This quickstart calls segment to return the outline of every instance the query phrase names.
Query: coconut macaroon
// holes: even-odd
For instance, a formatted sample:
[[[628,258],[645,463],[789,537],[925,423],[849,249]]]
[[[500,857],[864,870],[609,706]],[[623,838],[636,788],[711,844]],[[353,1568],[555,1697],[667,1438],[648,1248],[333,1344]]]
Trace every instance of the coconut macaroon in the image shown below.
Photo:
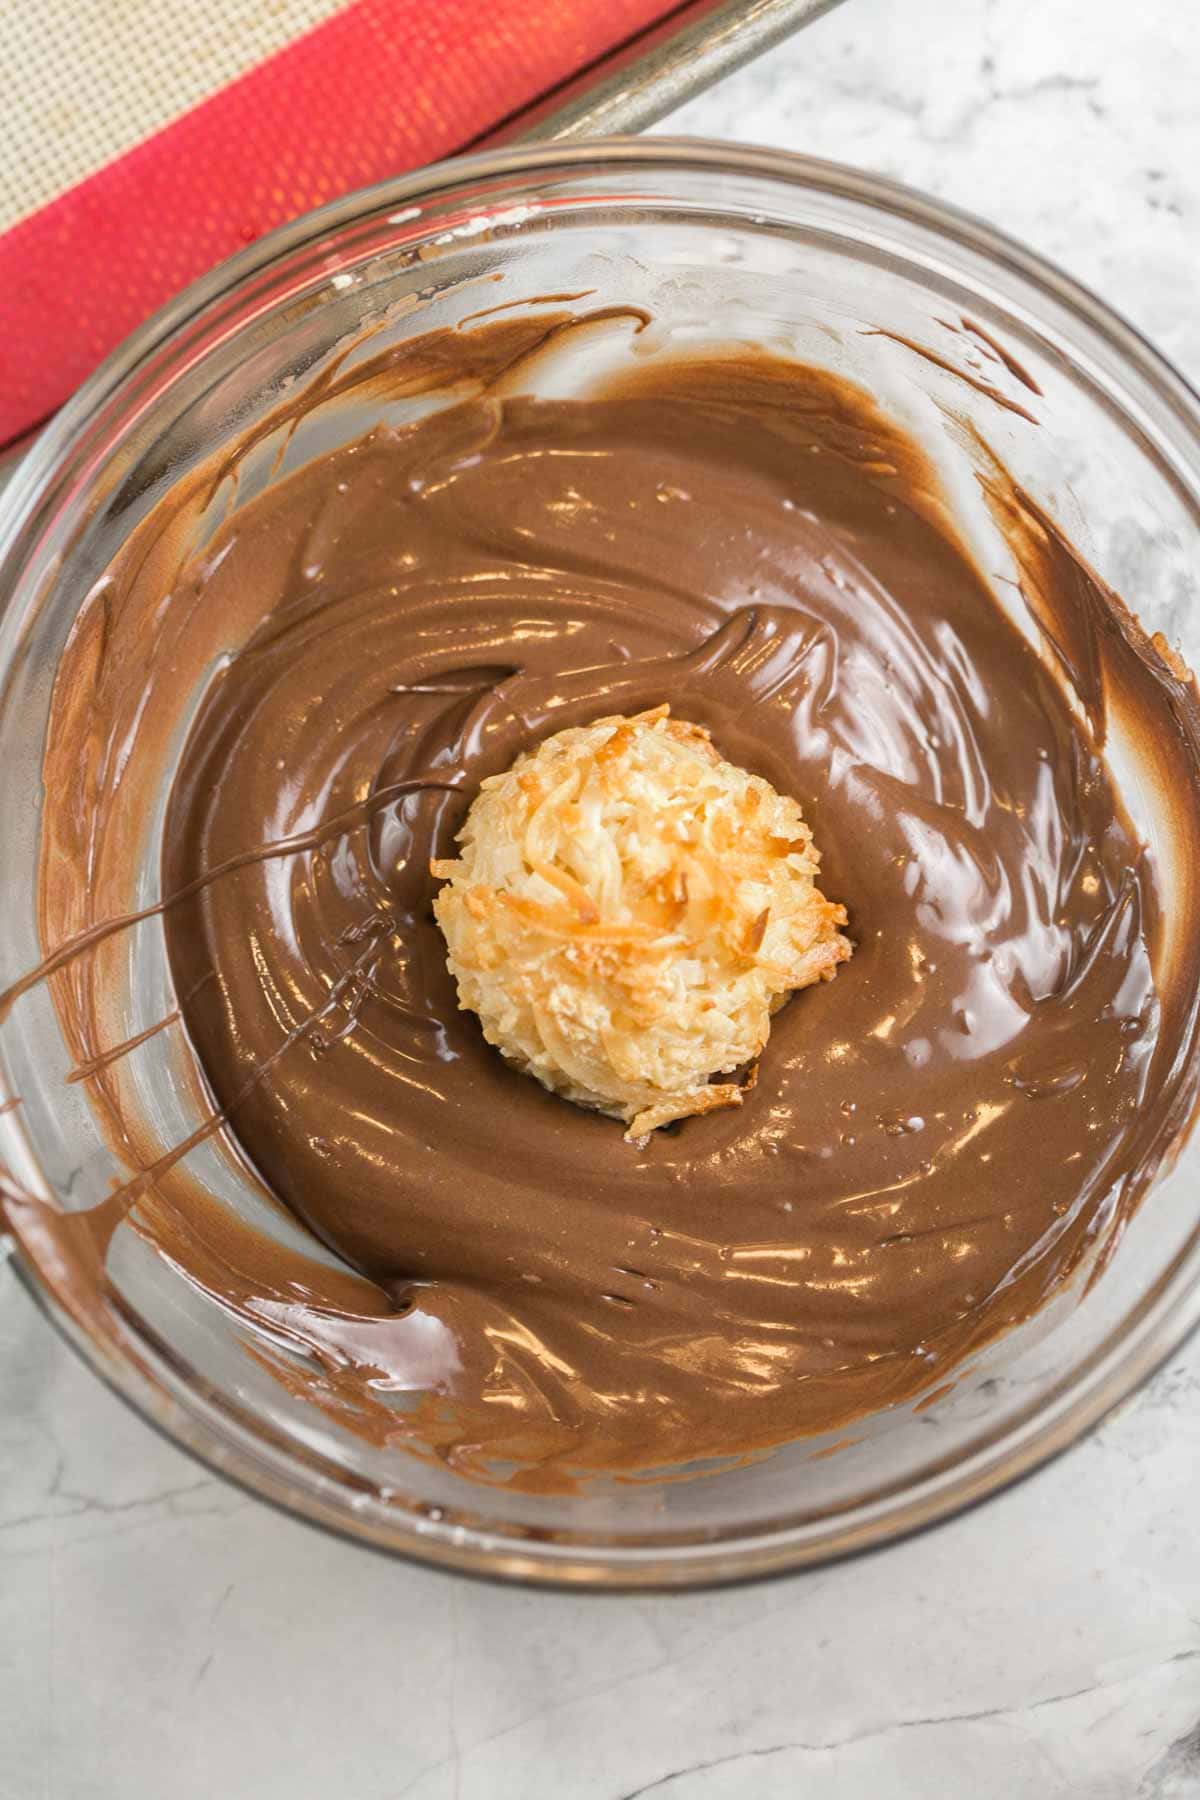
[[[768,1040],[771,1016],[791,992],[832,976],[851,952],[844,908],[825,899],[815,884],[820,859],[798,803],[718,756],[705,729],[670,717],[666,704],[631,718],[616,716],[553,734],[504,773],[484,781],[459,834],[460,856],[430,865],[444,883],[433,902],[462,1007],[479,1015],[485,1037],[511,1064],[571,1101],[624,1120],[632,1142],[673,1121],[743,1102],[743,1085],[710,1079],[752,1067]]]

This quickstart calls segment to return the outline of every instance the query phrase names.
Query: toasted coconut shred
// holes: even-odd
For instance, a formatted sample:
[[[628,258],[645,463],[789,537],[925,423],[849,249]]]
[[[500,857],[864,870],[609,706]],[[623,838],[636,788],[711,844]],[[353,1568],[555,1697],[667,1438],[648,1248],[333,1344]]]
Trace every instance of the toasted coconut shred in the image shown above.
[[[510,1063],[564,1098],[623,1120],[631,1143],[674,1121],[743,1102],[743,1084],[713,1079],[752,1067],[768,1042],[771,1016],[792,992],[831,977],[851,953],[844,907],[827,900],[815,884],[820,859],[798,804],[761,779],[721,759],[704,728],[671,717],[666,705],[633,717],[614,716],[552,735],[503,774],[484,781],[459,835],[460,856],[430,865],[444,885],[433,902],[462,1007],[478,1014],[485,1037]]]

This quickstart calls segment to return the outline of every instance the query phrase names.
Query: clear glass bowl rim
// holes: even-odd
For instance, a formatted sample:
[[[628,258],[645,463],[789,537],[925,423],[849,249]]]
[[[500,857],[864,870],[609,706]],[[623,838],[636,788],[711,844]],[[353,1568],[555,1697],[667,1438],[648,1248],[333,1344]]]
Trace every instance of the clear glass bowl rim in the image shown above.
[[[179,1402],[131,1358],[119,1359],[80,1328],[19,1245],[0,1238],[28,1292],[93,1371],[152,1425],[212,1469],[283,1509],[358,1542],[477,1575],[605,1590],[692,1587],[785,1572],[874,1548],[945,1520],[1032,1473],[1095,1426],[1171,1357],[1200,1323],[1200,1218],[1184,1247],[1110,1339],[996,1441],[913,1487],[825,1521],[721,1532],[703,1541],[632,1543],[574,1532],[569,1542],[508,1536],[476,1524],[409,1515],[379,1503],[374,1507],[313,1467],[247,1438],[214,1410]],[[74,446],[152,353],[263,270],[366,214],[445,198],[461,185],[497,178],[550,177],[604,167],[746,176],[876,210],[976,256],[1100,340],[1122,370],[1140,379],[1187,452],[1200,491],[1200,396],[1145,338],[1085,287],[1010,237],[966,212],[884,177],[826,160],[772,149],[666,137],[598,139],[512,148],[457,157],[351,193],[281,227],[193,283],[123,341],[44,428],[0,496],[0,567],[63,483]]]

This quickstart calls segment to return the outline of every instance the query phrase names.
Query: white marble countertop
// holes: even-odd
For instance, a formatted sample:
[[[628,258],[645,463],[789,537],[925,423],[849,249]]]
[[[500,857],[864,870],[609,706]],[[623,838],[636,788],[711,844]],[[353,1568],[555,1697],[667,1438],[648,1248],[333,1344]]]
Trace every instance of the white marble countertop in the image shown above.
[[[499,1589],[392,1561],[328,1538],[240,1494],[164,1443],[99,1385],[0,1269],[0,1800],[535,1800],[732,1800],[927,1800],[1193,1800],[1200,1782],[1200,1340],[1087,1441],[1019,1488],[927,1536],[851,1563],[754,1587],[682,1598],[579,1597]],[[883,171],[975,210],[1057,259],[1112,301],[1200,381],[1200,24],[1175,0],[852,0],[840,11],[678,114],[667,128],[800,149]]]

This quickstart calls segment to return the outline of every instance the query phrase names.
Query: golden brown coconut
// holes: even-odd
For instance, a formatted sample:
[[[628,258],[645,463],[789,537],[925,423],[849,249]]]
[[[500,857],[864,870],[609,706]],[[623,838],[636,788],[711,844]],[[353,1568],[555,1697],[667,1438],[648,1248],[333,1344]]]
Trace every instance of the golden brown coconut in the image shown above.
[[[827,901],[814,883],[820,861],[798,803],[721,758],[701,727],[671,718],[666,707],[561,731],[483,784],[459,835],[460,857],[431,865],[444,885],[434,901],[462,1007],[478,1013],[486,1039],[514,1065],[565,1098],[624,1120],[630,1142],[667,1123],[742,1101],[741,1086],[709,1079],[751,1065],[767,1044],[771,1015],[793,991],[831,977],[851,953],[844,907]]]

